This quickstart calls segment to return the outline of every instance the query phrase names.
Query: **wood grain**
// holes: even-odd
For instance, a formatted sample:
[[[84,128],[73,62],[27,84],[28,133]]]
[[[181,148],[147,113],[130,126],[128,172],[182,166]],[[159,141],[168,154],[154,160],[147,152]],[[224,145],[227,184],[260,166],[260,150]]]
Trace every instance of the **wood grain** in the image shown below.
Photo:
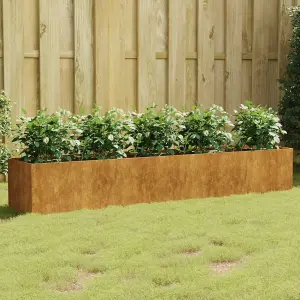
[[[23,91],[23,83],[24,61],[23,52],[24,54],[24,41],[23,26],[24,22],[23,17],[23,2],[16,0],[3,0],[3,38],[4,42],[3,49],[5,58],[4,63],[4,88],[11,99],[16,103],[13,107],[12,114],[12,120],[14,124],[18,115],[21,115],[22,110],[25,106]]]
[[[254,5],[253,40],[253,48],[252,71],[252,101],[256,104],[268,104],[267,95],[268,77],[267,79],[268,69],[268,59],[269,37],[269,33],[266,15],[268,8],[268,1],[254,0]]]
[[[214,94],[215,90],[214,81],[215,78],[214,73],[215,60],[214,59],[215,52],[214,47],[215,25],[214,12],[215,0],[200,0],[198,7],[198,73],[198,102],[202,104],[207,107],[213,103],[215,97]]]
[[[49,112],[53,112],[62,106],[60,100],[61,100],[60,63],[60,30],[59,2],[56,0],[40,0],[40,105],[42,109],[47,108]]]
[[[253,34],[253,0],[242,0],[242,28],[242,40],[243,52],[246,53],[250,53],[252,52]]]
[[[138,53],[138,15],[138,5],[137,0],[122,0],[121,3],[123,6],[123,23],[122,30],[123,38],[125,46],[125,59],[123,67],[124,84],[122,84],[122,89],[121,93],[125,94],[125,98],[123,102],[121,107],[126,110],[137,110],[139,105],[138,96],[138,68],[137,55],[135,59],[127,59],[126,55],[127,51],[132,52]],[[120,105],[119,104],[119,99],[116,100],[116,106]],[[124,54],[123,57],[124,60]]]
[[[185,105],[185,38],[185,33],[186,11],[185,0],[174,0],[169,2],[169,94],[168,92],[169,99],[168,103],[173,106],[180,109]]]
[[[124,23],[123,25],[124,11],[122,1],[118,0],[111,0],[109,1],[95,1],[95,51],[96,95],[96,103],[106,110],[113,107],[126,108],[124,93],[124,75],[125,53],[125,45],[123,33],[124,31]]]
[[[63,212],[82,209],[95,209],[104,208],[110,205],[125,205],[197,198],[229,196],[233,194],[262,193],[272,191],[287,190],[292,188],[293,174],[293,149],[287,149],[208,154],[159,157],[96,161],[43,164],[28,164],[15,159],[9,161],[9,200],[10,206],[22,212],[33,212],[46,213]]]
[[[215,18],[214,22],[215,26],[214,41],[215,62],[214,73],[215,77],[214,82],[215,83],[214,88],[215,89],[214,94],[215,96],[214,103],[223,107],[224,107],[225,103],[225,56],[226,58],[225,51],[225,33],[226,29],[225,22],[225,15],[226,0],[217,0],[217,5],[215,5],[214,14],[214,18]],[[217,58],[221,52],[224,60],[217,59]]]
[[[225,101],[225,108],[229,113],[233,113],[234,109],[236,109],[242,101],[242,33],[242,0],[231,0],[227,1],[226,14],[227,18],[226,19],[226,70]]]
[[[156,14],[156,35],[157,33],[156,42],[156,58],[157,58],[156,62],[157,66],[156,73],[156,81],[157,85],[156,100],[155,102],[162,108],[168,101],[168,61],[159,59],[158,58],[157,52],[164,53],[168,54],[168,38],[169,34],[168,17],[168,0],[156,0],[155,4]]]
[[[156,91],[157,87],[156,80],[156,12],[155,1],[150,0],[139,0],[138,3],[138,95],[139,111],[145,111],[145,108],[151,105],[156,102]]]
[[[93,42],[93,0],[74,0],[74,22],[75,44],[75,112],[79,113],[82,109],[88,113],[92,111],[94,99],[94,81]]]

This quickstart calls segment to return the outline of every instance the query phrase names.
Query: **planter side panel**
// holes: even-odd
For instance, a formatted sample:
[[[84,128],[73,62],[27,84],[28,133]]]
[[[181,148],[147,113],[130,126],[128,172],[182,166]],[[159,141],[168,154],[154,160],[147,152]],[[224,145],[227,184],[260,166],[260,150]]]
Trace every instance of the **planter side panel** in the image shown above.
[[[32,192],[31,188],[32,186],[31,165],[20,161],[16,159],[10,159],[8,163],[9,170],[8,175],[8,187],[9,203],[9,207],[13,208],[18,212],[26,213],[32,211]]]
[[[257,193],[290,189],[292,185],[292,169],[293,153],[291,149],[283,149],[281,150],[243,152],[177,156],[114,160],[77,162],[33,165],[32,175],[33,211],[42,213],[61,212],[83,209],[103,208],[109,205],[125,205],[139,203],[145,203],[196,198],[227,196],[235,194]]]

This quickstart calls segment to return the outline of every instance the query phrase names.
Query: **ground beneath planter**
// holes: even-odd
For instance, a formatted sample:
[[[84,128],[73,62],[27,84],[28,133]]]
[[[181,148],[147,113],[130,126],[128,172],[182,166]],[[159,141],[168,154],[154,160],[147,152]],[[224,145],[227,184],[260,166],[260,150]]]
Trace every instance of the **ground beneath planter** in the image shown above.
[[[294,188],[289,191],[218,198],[136,205],[124,207],[109,207],[103,210],[85,211],[47,215],[29,214],[18,216],[7,209],[7,192],[6,185],[0,185],[0,218],[7,220],[0,223],[0,246],[1,252],[0,275],[0,300],[64,300],[69,299],[83,300],[90,299],[105,300],[109,299],[128,300],[172,300],[176,299],[193,300],[224,300],[237,299],[242,300],[299,299],[299,278],[300,258],[299,254],[300,236],[299,218],[300,204],[300,168],[295,171]]]

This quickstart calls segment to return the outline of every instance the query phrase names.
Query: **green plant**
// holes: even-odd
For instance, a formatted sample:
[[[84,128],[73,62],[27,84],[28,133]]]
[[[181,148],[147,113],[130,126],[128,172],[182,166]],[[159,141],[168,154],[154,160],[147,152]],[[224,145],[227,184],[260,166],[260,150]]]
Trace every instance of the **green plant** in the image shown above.
[[[180,135],[180,131],[183,127],[182,123],[183,121],[183,114],[174,108],[167,106],[160,110],[156,110],[156,105],[148,107],[145,113],[131,113],[131,117],[133,122],[133,130],[131,130],[130,134],[132,138],[132,148],[129,152],[135,156],[155,156],[167,154],[170,155],[174,155],[175,153],[176,146],[178,146],[182,137]]]
[[[280,140],[280,136],[287,133],[282,129],[282,125],[278,122],[280,121],[277,115],[272,108],[268,108],[260,106],[254,106],[251,102],[247,101],[245,105],[241,104],[239,112],[235,111],[236,117],[234,130],[236,134],[237,143],[236,146],[240,148],[248,147],[252,149],[272,149],[278,147]]]
[[[6,145],[2,143],[2,139],[6,136],[9,136],[11,132],[11,114],[12,106],[11,101],[5,93],[3,90],[0,94],[0,138],[1,136],[0,143],[0,174],[7,174],[8,170],[8,160],[11,156],[11,155],[10,151]]]
[[[97,107],[92,114],[82,118],[82,121],[79,126],[82,132],[79,139],[81,143],[80,146],[82,159],[86,160],[91,159],[96,159],[119,158],[126,157],[126,154],[124,150],[131,140],[130,136],[127,134],[132,128],[131,120],[127,118],[122,110],[113,109],[105,113],[104,116],[101,116]]]
[[[67,111],[62,110],[50,115],[43,111],[38,112],[37,116],[33,118],[21,117],[16,129],[13,141],[18,145],[24,161],[32,163],[36,163],[79,160],[119,158],[130,156],[139,157],[193,153],[215,152],[232,150],[234,147],[231,128],[232,124],[228,115],[223,108],[215,105],[208,109],[202,111],[199,106],[188,112],[181,112],[174,108],[166,106],[160,110],[154,105],[147,108],[146,113],[138,113],[134,112],[126,114],[121,110],[113,109],[101,116],[97,106],[90,115],[74,115]],[[236,119],[234,131],[236,140],[236,148],[242,148],[247,146],[253,149],[272,148],[277,147],[279,143],[279,136],[286,133],[282,129],[279,119],[274,111],[260,106],[253,106],[250,102],[248,106],[242,105],[240,112],[236,112]]]
[[[0,135],[2,136],[6,136],[10,134],[11,128],[11,114],[12,106],[11,101],[5,93],[3,90],[0,94]]]
[[[36,117],[32,118],[22,116],[16,128],[16,133],[14,137],[13,142],[21,146],[19,151],[25,162],[37,163],[66,161],[70,161],[75,154],[80,144],[80,143],[76,136],[82,132],[77,127],[70,112],[64,110],[60,110],[54,114],[48,115],[44,109],[38,112]]]
[[[285,130],[289,133],[283,137],[285,144],[300,150],[300,97],[299,99],[300,91],[300,22],[300,7],[294,7],[290,9],[290,15],[292,18],[293,32],[290,44],[290,50],[288,56],[289,62],[286,68],[285,74],[280,78],[280,88],[284,93],[279,104],[279,112],[282,124]]]
[[[0,144],[0,174],[7,174],[8,172],[8,159],[11,158],[11,153],[7,146],[5,144],[1,143]]]
[[[181,134],[183,142],[181,145],[181,151],[184,153],[203,153],[211,150],[218,151],[224,151],[227,146],[232,144],[232,137],[231,133],[227,131],[228,127],[233,126],[228,115],[223,108],[213,104],[211,108],[201,111],[200,107],[195,107],[193,111],[185,113],[184,126],[180,134]]]

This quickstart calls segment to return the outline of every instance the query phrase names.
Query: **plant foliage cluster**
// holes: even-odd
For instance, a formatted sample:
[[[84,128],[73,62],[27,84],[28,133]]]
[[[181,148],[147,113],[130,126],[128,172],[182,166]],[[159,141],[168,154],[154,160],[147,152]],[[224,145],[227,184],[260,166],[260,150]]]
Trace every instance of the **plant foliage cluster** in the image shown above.
[[[3,142],[3,140],[5,136],[9,136],[11,131],[11,113],[12,105],[10,100],[7,96],[3,90],[0,94],[0,174],[7,174],[8,170],[8,160],[11,156],[11,154],[7,146]]]
[[[279,115],[280,115],[282,124],[288,133],[283,139],[286,145],[296,149],[300,149],[300,76],[300,6],[297,7],[293,7],[289,9],[290,16],[292,17],[292,21],[293,29],[292,38],[290,42],[290,51],[288,55],[288,59],[289,61],[285,73],[280,80],[280,88],[284,93],[279,105]]]
[[[198,106],[190,111],[180,111],[169,106],[159,109],[154,105],[147,108],[146,113],[139,113],[133,112],[125,113],[121,110],[113,109],[102,115],[97,107],[90,115],[75,115],[65,110],[61,110],[53,114],[48,114],[44,111],[40,111],[34,118],[21,117],[16,128],[13,141],[17,144],[24,161],[34,163],[100,159],[188,154],[231,151],[250,149],[254,150],[263,149],[273,149],[278,147],[280,136],[284,134],[277,114],[270,108],[255,106],[248,101],[245,105],[241,105],[239,111],[235,111],[235,120],[233,124],[231,118],[222,107],[214,105],[208,109],[203,109]]]

